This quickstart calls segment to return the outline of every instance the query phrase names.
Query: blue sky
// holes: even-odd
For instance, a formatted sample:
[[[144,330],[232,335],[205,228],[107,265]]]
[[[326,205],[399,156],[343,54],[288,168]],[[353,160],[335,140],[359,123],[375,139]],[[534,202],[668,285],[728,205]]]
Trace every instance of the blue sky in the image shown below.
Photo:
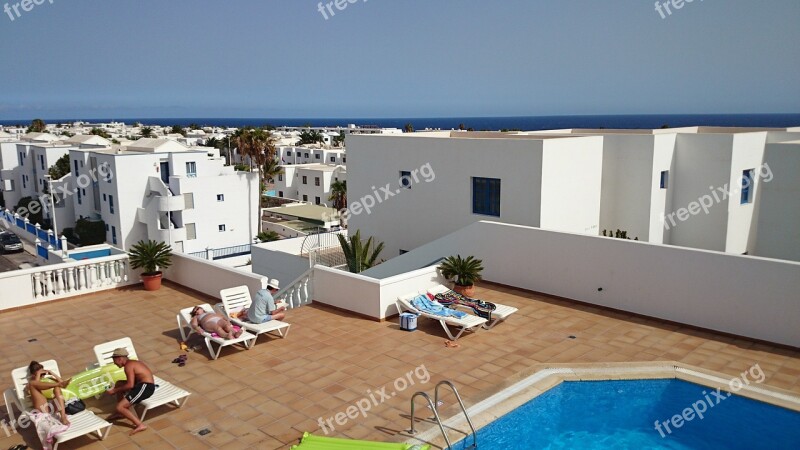
[[[651,0],[382,0],[356,1],[326,19],[312,0],[161,1],[46,0],[27,12],[12,6],[21,0],[0,0],[11,8],[0,16],[0,41],[3,50],[0,68],[0,119],[168,117],[414,117],[602,114],[800,112],[800,26],[800,0],[695,0],[663,18]]]

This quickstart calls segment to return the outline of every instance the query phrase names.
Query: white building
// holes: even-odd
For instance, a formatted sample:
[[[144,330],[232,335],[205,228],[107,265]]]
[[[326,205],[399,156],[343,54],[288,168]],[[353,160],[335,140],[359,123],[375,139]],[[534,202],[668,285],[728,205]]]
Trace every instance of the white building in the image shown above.
[[[284,173],[280,174],[275,181],[274,188],[276,196],[330,207],[334,205],[329,199],[332,182],[341,181],[346,181],[347,174],[345,166],[318,164],[283,165]]]
[[[348,185],[348,199],[350,203],[349,228],[386,243],[385,256],[392,257],[443,236],[481,219],[598,236],[605,230],[623,230],[642,241],[737,253],[754,252],[756,204],[764,176],[764,148],[769,139],[779,142],[800,138],[800,134],[774,130],[697,128],[665,130],[565,130],[531,133],[461,132],[439,132],[372,136],[356,135],[348,137],[348,151],[355,160]],[[750,189],[742,189],[742,176],[752,177]],[[717,189],[727,188],[729,194],[713,196]],[[353,202],[360,203],[359,211],[352,210]]]
[[[102,219],[107,225],[107,242],[126,250],[141,239],[149,239],[167,242],[177,251],[196,252],[211,248],[224,248],[251,243],[258,231],[259,191],[257,173],[237,172],[231,167],[226,167],[216,148],[188,148],[174,141],[163,139],[141,139],[127,147],[92,150],[74,150],[69,153],[75,179],[98,179],[82,189],[75,205],[76,217]]]

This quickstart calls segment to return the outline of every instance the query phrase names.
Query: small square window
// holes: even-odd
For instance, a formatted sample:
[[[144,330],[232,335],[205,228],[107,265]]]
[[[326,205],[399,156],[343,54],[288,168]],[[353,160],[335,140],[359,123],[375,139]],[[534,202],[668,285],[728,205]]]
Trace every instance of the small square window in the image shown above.
[[[669,180],[669,171],[662,171],[660,175],[660,188],[662,189],[666,189],[668,188]]]
[[[283,196],[283,191],[279,191],[278,193],[278,197],[283,198],[284,194]]]
[[[288,156],[292,156],[292,151],[287,151],[286,154]]]
[[[320,154],[315,154],[315,159],[320,159]]]
[[[307,176],[302,176],[302,184],[307,184]]]
[[[333,162],[331,163],[335,162],[336,158],[335,156],[331,156],[330,158],[330,162]]]
[[[753,202],[754,179],[755,171],[754,169],[743,170],[743,174],[741,180],[741,204],[748,204]]]
[[[217,201],[220,202],[224,201],[224,194],[217,194]]]
[[[305,153],[304,156],[305,158],[309,158],[309,153]]]
[[[278,181],[283,181],[283,174],[279,174],[278,177]]]
[[[320,205],[321,203],[321,198],[317,196],[316,198],[315,196],[315,203],[316,205]]]
[[[302,197],[304,202],[307,202],[308,201],[308,197],[307,195],[303,195]]]
[[[218,225],[218,229],[221,233],[222,232],[226,231],[226,225],[222,224],[220,225]]]
[[[315,177],[315,186],[320,186],[320,179],[319,177]]]

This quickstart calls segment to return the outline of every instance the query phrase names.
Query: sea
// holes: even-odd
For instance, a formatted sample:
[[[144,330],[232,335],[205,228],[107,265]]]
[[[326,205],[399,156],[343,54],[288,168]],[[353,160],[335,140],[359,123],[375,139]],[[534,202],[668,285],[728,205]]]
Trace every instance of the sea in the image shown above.
[[[79,121],[98,123],[117,121],[132,124],[138,122],[146,125],[183,126],[194,124],[205,126],[239,127],[244,126],[304,126],[329,127],[354,125],[393,128],[401,128],[410,123],[415,130],[432,129],[457,129],[461,126],[477,130],[515,130],[532,131],[554,129],[582,128],[645,129],[694,126],[759,127],[773,127],[780,128],[800,126],[800,114],[790,113],[788,114],[679,114],[625,115],[573,115],[551,116],[475,117],[392,118],[124,118],[77,118],[43,119],[48,123],[65,123]],[[0,120],[0,125],[30,124],[29,120]]]

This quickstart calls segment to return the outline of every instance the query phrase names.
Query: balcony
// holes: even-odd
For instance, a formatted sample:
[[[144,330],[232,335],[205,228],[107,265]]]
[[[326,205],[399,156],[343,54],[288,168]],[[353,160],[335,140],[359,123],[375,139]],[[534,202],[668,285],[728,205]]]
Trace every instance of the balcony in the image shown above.
[[[163,196],[158,198],[158,212],[164,212],[181,211],[186,209],[186,204],[185,197],[181,195],[176,196]]]

